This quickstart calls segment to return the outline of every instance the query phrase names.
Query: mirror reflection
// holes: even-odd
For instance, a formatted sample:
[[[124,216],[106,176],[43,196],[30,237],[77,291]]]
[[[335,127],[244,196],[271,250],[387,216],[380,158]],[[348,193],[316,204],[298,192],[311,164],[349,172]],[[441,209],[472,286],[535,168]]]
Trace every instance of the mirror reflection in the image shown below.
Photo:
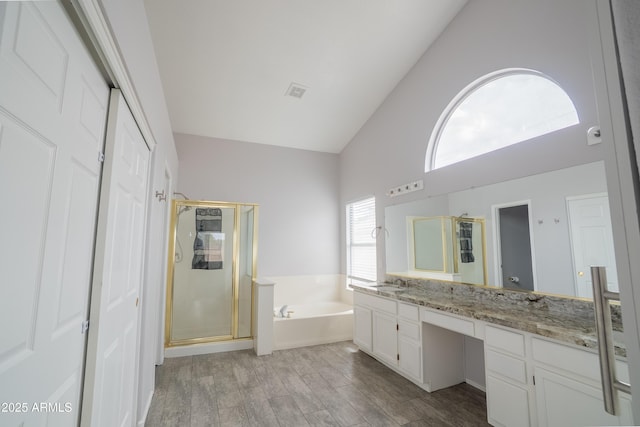
[[[413,258],[419,254],[442,253],[442,239],[422,239],[425,225],[421,224],[416,235],[414,228],[409,226],[416,218],[453,217],[455,230],[451,245],[456,244],[455,261],[458,265],[457,273],[464,276],[455,281],[577,297],[591,298],[590,265],[607,266],[609,290],[617,291],[617,280],[604,165],[601,161],[559,170],[386,207],[385,211],[386,243],[386,272],[413,277],[428,277],[420,267],[443,266],[440,257],[429,260]],[[472,255],[483,254],[482,262],[462,262],[463,253],[460,246],[460,222],[484,221],[485,245],[481,240],[480,233],[472,232]],[[473,275],[464,273],[465,269],[473,269]],[[429,248],[431,240],[437,249]],[[485,252],[474,249],[485,246]]]
[[[415,270],[426,271],[430,271],[440,273],[454,273],[452,253],[453,248],[452,229],[452,218],[446,217],[418,217],[412,219],[411,223],[413,231],[411,235],[413,238],[413,262]]]
[[[409,274],[419,277],[482,285],[487,284],[487,278],[484,219],[477,218],[444,216],[436,217],[411,217],[407,218],[410,253],[409,257],[410,267]]]

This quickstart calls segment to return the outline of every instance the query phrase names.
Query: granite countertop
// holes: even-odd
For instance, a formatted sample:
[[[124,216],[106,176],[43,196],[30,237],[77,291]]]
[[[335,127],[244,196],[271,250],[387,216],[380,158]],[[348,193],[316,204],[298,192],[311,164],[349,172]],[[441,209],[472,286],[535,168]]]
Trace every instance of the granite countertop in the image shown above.
[[[428,286],[420,286],[424,283],[409,285],[400,278],[393,283],[380,283],[372,285],[351,285],[357,291],[390,298],[436,310],[511,328],[591,349],[597,349],[597,342],[592,302],[494,288],[490,289],[468,285],[428,281]],[[621,335],[618,323],[614,319],[614,337],[616,355],[626,358],[626,349],[616,338]]]

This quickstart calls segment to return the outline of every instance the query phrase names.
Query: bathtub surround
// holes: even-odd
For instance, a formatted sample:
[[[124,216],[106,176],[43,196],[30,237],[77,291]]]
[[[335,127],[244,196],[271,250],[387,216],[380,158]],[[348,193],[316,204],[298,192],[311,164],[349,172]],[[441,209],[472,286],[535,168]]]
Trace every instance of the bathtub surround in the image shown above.
[[[254,281],[254,314],[253,318],[254,344],[253,346],[255,354],[259,356],[264,355],[271,354],[273,350],[273,331],[272,308],[274,305],[274,290],[275,282],[265,279],[259,278]]]
[[[312,304],[318,301],[336,301],[351,305],[353,302],[353,291],[346,286],[346,276],[342,274],[325,274],[321,275],[304,275],[282,276],[269,276],[267,279],[276,283],[274,298],[274,308],[279,308],[284,305],[299,304]]]
[[[292,276],[270,277],[275,283],[272,313],[279,313],[286,306],[284,317],[277,317],[273,314],[273,348],[276,350],[351,340],[353,336],[353,292],[345,288],[346,277],[342,275],[320,275],[316,276]]]

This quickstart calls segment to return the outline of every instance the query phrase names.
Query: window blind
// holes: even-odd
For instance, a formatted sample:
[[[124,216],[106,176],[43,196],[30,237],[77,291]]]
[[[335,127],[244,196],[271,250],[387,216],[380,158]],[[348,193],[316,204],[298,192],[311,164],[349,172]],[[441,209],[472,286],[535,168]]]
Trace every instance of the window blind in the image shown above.
[[[347,204],[346,208],[347,236],[347,275],[349,283],[356,282],[374,282],[377,280],[375,231],[376,227],[375,208],[375,197],[366,199]]]

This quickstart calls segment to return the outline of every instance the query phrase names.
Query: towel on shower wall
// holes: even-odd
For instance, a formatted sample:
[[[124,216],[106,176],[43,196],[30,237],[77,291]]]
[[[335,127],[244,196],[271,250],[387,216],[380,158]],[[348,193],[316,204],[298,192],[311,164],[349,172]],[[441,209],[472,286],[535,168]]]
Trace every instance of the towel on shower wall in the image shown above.
[[[205,231],[222,232],[222,212],[220,208],[197,208],[196,211],[195,221],[196,223],[196,231],[200,232]]]
[[[471,263],[475,261],[473,253],[472,238],[473,223],[467,222],[459,222],[459,239],[461,262],[464,263]]]
[[[201,269],[210,270],[223,268],[223,259],[225,234],[221,232],[222,228],[222,211],[218,208],[197,208],[195,221],[196,235],[194,242],[194,254],[192,262],[192,269]]]

